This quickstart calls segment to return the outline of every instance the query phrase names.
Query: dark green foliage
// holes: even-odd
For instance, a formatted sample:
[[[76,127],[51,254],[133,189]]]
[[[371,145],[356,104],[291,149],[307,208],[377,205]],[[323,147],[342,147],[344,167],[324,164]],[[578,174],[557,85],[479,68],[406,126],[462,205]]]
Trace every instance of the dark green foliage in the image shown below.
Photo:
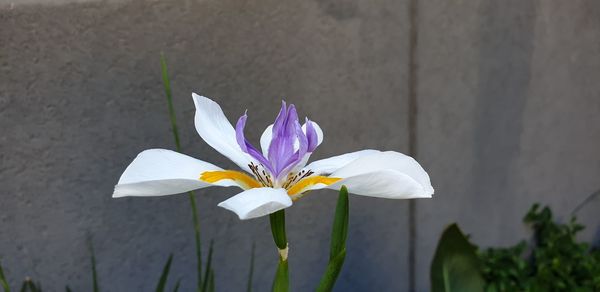
[[[443,233],[437,247],[434,258],[431,265],[430,277],[431,281],[431,290],[434,292],[452,292],[467,291],[474,292],[483,291],[484,284],[481,272],[480,262],[476,253],[477,247],[472,245],[456,224],[451,224]]]
[[[346,253],[346,241],[348,232],[349,210],[349,206],[348,193],[346,187],[343,185],[339,192],[339,194],[335,212],[330,245],[330,258],[325,272],[317,288],[317,292],[327,292],[332,290],[343,266]]]
[[[568,223],[560,224],[553,222],[552,213],[548,207],[541,208],[536,204],[529,211],[523,221],[530,225],[534,232],[534,238],[530,245],[523,241],[514,247],[489,249],[479,255],[484,265],[483,274],[487,282],[486,291],[600,291],[600,251],[590,249],[589,244],[576,242],[576,234],[584,228],[573,217]]]

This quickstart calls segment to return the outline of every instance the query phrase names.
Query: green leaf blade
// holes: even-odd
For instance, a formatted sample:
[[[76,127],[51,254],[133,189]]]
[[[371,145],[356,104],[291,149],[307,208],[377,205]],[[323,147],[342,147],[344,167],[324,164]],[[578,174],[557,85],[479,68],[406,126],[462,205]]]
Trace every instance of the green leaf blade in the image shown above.
[[[286,260],[280,260],[278,264],[273,284],[272,289],[273,292],[288,292],[289,290],[289,274],[288,261]]]
[[[346,241],[348,232],[349,210],[348,192],[346,187],[343,185],[339,192],[334,219],[331,237],[330,256],[330,260],[332,260],[338,256],[345,248]]]
[[[167,101],[170,122],[177,152],[181,152],[181,146],[175,112],[173,104],[173,100],[170,79],[168,74],[166,58],[162,52],[160,58],[161,68],[161,72],[165,94]],[[202,264],[201,247],[199,218],[197,208],[194,192],[190,191],[188,194],[190,204],[192,211],[192,216],[195,235],[195,244],[197,267],[197,284],[196,291],[200,292],[203,286],[202,271]]]
[[[333,223],[331,237],[329,262],[325,271],[316,290],[319,292],[328,292],[332,290],[342,269],[346,254],[346,243],[348,231],[349,217],[349,205],[348,192],[346,187],[342,186],[339,192]]]
[[[202,287],[202,292],[207,292],[209,288],[210,276],[212,272],[212,263],[213,247],[214,241],[212,240],[211,239],[210,243],[206,266],[205,269],[204,281]]]
[[[431,281],[431,292],[440,292],[473,291],[473,292],[484,291],[484,282],[481,270],[481,264],[476,253],[476,247],[471,244],[456,224],[452,224],[444,231],[438,244],[432,264],[430,273]]]
[[[158,283],[155,290],[157,292],[163,292],[165,291],[166,283],[167,282],[173,257],[173,254],[170,254],[164,266]]]

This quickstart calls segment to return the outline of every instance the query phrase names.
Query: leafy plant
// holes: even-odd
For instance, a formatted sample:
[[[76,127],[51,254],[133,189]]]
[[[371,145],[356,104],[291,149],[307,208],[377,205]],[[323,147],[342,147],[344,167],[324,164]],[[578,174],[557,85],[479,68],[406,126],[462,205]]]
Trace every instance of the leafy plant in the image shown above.
[[[484,265],[483,273],[487,283],[485,291],[600,291],[600,251],[591,249],[589,243],[576,242],[576,234],[585,228],[577,223],[575,217],[565,224],[554,223],[551,210],[547,207],[541,208],[536,204],[529,211],[524,218],[524,222],[532,227],[534,234],[532,242],[530,246],[524,241],[512,247],[506,248],[493,248],[481,253],[480,257]]]
[[[477,252],[477,247],[468,242],[466,237],[455,223],[445,230],[439,242],[431,268],[431,283],[432,291],[477,291],[496,292],[523,291],[527,292],[548,291],[582,291],[600,291],[600,250],[592,249],[589,244],[576,241],[576,234],[585,228],[576,222],[575,217],[563,224],[554,222],[551,210],[547,207],[542,208],[536,203],[526,214],[523,221],[531,227],[534,234],[531,242],[523,241],[513,246],[505,248],[489,248],[483,251]]]

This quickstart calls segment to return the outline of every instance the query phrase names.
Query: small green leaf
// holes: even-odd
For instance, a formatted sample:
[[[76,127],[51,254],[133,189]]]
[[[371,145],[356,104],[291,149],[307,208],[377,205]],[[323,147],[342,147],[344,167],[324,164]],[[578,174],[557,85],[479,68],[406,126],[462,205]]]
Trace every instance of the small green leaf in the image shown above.
[[[255,243],[253,242],[251,251],[250,266],[247,284],[247,292],[251,292],[252,291],[253,273],[254,269],[255,251]]]
[[[434,258],[431,267],[430,275],[431,279],[431,287],[433,292],[448,292],[471,291],[475,292],[484,291],[484,281],[482,277],[480,263],[476,253],[476,247],[471,244],[456,224],[453,224],[444,231],[438,244]]]
[[[270,224],[274,240],[277,247],[281,250],[285,249],[287,246],[287,242],[285,224],[285,210],[281,210],[274,213],[270,214]]]
[[[286,260],[281,260],[280,258],[277,268],[273,284],[272,289],[273,292],[288,292],[289,290],[289,276],[288,261]]]
[[[66,286],[65,288],[66,292],[72,292],[72,291],[69,286]]]
[[[5,292],[10,292],[10,288],[7,280],[4,274],[4,272],[0,261],[0,284],[3,288]]]
[[[165,290],[166,284],[170,270],[171,263],[172,263],[173,256],[174,255],[170,254],[167,261],[164,266],[159,281],[155,290],[157,292],[164,292]]]
[[[212,271],[212,266],[211,268],[212,263],[213,245],[214,241],[212,240],[211,239],[210,243],[206,266],[205,271],[204,282],[202,288],[202,292],[207,292],[209,288],[209,280],[210,274]]]

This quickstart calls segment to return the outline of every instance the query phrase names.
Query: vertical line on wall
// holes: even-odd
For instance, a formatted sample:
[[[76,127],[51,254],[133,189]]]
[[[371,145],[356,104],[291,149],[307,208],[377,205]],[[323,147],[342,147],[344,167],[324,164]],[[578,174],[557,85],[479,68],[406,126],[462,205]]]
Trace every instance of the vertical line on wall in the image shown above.
[[[417,95],[418,77],[417,51],[418,39],[418,0],[409,0],[409,47],[408,98],[408,154],[416,159],[417,153],[417,125],[418,103]],[[417,227],[416,216],[417,208],[415,200],[409,200],[408,213],[408,225],[409,239],[408,244],[409,252],[408,250],[409,291],[413,292],[416,291],[416,247]]]

